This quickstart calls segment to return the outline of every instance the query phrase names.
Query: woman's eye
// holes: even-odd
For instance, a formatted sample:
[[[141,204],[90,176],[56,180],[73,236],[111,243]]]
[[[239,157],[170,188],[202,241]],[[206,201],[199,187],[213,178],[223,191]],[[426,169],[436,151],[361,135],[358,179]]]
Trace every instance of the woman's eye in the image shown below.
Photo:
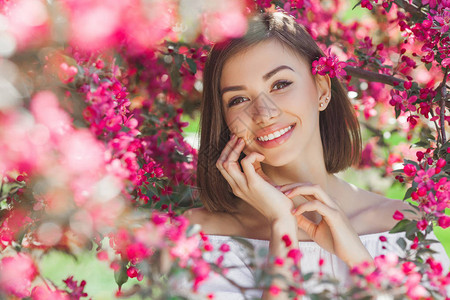
[[[244,97],[235,97],[237,98],[233,98],[229,101],[228,106],[229,107],[233,106],[246,101],[248,99]]]
[[[284,88],[288,86],[293,83],[290,81],[280,81],[276,83],[275,83],[272,88],[272,90],[279,90]]]

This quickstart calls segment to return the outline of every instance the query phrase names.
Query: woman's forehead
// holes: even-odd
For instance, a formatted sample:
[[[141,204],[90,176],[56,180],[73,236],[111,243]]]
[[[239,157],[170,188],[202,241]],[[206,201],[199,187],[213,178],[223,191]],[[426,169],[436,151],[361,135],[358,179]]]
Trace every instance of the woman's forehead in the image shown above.
[[[305,62],[300,55],[287,46],[276,40],[269,40],[257,44],[239,52],[232,56],[225,62],[222,71],[220,85],[222,89],[226,85],[235,84],[241,78],[252,76],[262,76],[271,70],[280,66],[285,65],[295,70],[307,67]]]

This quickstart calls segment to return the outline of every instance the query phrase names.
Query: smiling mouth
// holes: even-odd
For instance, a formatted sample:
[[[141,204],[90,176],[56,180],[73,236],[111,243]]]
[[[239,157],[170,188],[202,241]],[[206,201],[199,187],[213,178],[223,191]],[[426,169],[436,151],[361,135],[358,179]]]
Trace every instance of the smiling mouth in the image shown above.
[[[282,136],[286,134],[292,130],[295,126],[295,123],[294,125],[290,125],[280,130],[278,130],[274,132],[267,135],[262,136],[258,137],[257,138],[258,141],[265,142],[273,140]]]

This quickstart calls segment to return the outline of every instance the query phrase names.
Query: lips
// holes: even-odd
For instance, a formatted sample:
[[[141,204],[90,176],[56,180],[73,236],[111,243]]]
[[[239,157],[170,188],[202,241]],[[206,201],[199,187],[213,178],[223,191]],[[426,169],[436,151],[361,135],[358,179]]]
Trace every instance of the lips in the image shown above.
[[[266,148],[271,148],[276,147],[288,140],[292,133],[295,128],[296,124],[295,123],[290,125],[284,125],[275,127],[267,128],[263,130],[258,132],[259,133],[255,139],[258,144]]]
[[[290,131],[293,127],[294,126],[290,125],[286,127],[268,134],[263,136],[258,137],[256,138],[260,141],[269,141],[279,137],[285,134]]]

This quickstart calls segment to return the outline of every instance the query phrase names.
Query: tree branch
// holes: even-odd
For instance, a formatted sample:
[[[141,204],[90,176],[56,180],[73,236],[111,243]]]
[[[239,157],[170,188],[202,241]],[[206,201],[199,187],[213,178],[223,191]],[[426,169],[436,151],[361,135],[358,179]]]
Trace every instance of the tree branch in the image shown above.
[[[399,84],[405,82],[405,80],[398,78],[394,76],[384,74],[380,74],[372,71],[362,69],[362,68],[347,65],[344,69],[347,73],[347,74],[358,78],[365,79],[372,82],[378,82],[386,84],[391,86],[395,86],[398,85],[393,83],[397,83]]]
[[[401,7],[405,10],[405,11],[410,13],[412,15],[419,15],[423,17],[425,17],[428,15],[422,11],[419,7],[413,4],[409,3],[410,2],[406,0],[402,0],[402,5],[397,5]]]
[[[442,145],[445,144],[446,140],[445,123],[445,111],[447,99],[447,91],[446,84],[448,73],[448,68],[446,68],[445,71],[444,78],[441,84],[441,86],[442,86],[440,90],[441,94],[440,105],[440,125],[442,141]]]

